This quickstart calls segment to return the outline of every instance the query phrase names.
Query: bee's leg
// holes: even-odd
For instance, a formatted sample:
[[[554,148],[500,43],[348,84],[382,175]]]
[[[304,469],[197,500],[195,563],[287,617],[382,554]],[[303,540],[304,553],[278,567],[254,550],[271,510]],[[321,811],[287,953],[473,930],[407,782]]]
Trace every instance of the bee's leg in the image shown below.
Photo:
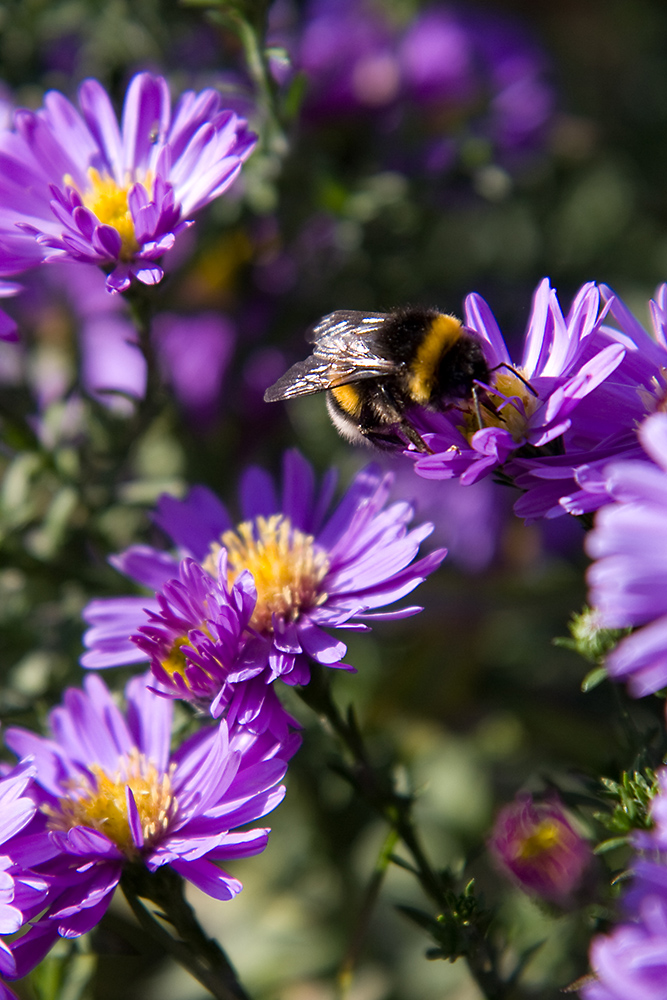
[[[405,416],[405,400],[401,406],[390,387],[382,384],[379,388],[379,394],[382,401],[378,409],[378,415],[382,415],[383,420],[399,427],[406,440],[414,445],[417,450],[424,453],[433,454],[432,450],[428,447],[421,436]]]
[[[412,443],[418,451],[427,454],[433,454],[433,452],[424,441],[415,429],[404,419],[396,422],[393,426],[398,429],[398,433],[389,427],[385,429],[376,427],[360,428],[361,433],[370,444],[383,450],[390,450],[395,451],[405,449],[407,442]]]
[[[432,453],[420,435],[403,414],[392,393],[384,386],[378,386],[376,396],[362,412],[360,426],[361,433],[371,442],[382,448],[404,449],[406,442],[412,443],[419,452]],[[400,432],[400,436],[396,432],[397,428]]]
[[[477,421],[479,430],[483,429],[484,425],[482,417],[481,410],[478,388],[475,384],[472,388],[472,399],[473,407]]]
[[[491,372],[495,371],[502,367],[506,368],[514,374],[536,398],[538,395],[537,391],[532,386],[528,380],[515,368],[507,363],[502,362],[492,369]]]
[[[389,429],[385,430],[377,427],[373,427],[367,429],[361,428],[361,433],[364,439],[368,444],[381,450],[394,452],[405,447],[405,442],[402,437],[395,433],[392,433]]]
[[[429,454],[433,454],[432,450],[426,443],[414,427],[403,417],[399,425],[401,430],[410,443],[414,445],[418,451]]]

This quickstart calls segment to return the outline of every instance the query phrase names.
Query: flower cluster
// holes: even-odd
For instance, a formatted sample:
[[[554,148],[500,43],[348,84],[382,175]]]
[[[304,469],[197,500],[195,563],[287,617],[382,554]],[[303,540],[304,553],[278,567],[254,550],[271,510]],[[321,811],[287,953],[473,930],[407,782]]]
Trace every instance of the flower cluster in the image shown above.
[[[79,111],[60,92],[48,92],[41,111],[16,110],[13,129],[0,129],[0,275],[16,274],[42,261],[69,260],[98,265],[107,272],[107,288],[112,291],[127,291],[133,278],[151,286],[162,279],[161,257],[174,246],[176,236],[191,224],[191,216],[230,187],[256,142],[243,120],[223,107],[219,93],[211,90],[184,93],[172,111],[167,82],[161,77],[141,72],[129,83],[120,128],[108,96],[97,80],[85,80],[79,91]]]
[[[421,542],[431,533],[432,524],[408,529],[413,509],[404,502],[387,503],[393,477],[372,466],[360,473],[336,509],[329,512],[335,478],[330,472],[318,490],[312,470],[297,452],[286,453],[281,497],[264,471],[250,468],[242,486],[244,521],[235,528],[220,500],[200,486],[182,501],[164,495],[154,518],[179,549],[177,555],[138,545],[112,559],[115,566],[154,591],[154,596],[101,599],[89,605],[86,666],[102,667],[148,659],[152,672],[128,682],[123,714],[97,673],[88,675],[83,690],[67,689],[62,705],[50,712],[50,738],[19,728],[9,728],[4,740],[21,762],[12,783],[0,785],[0,795],[17,802],[4,829],[12,844],[6,874],[10,910],[2,930],[23,932],[6,950],[1,970],[11,978],[25,975],[60,937],[73,938],[93,928],[106,912],[116,887],[137,867],[157,875],[165,867],[217,899],[230,899],[242,886],[217,863],[263,851],[269,831],[244,827],[269,813],[284,796],[281,780],[300,741],[297,722],[283,709],[272,682],[279,677],[294,685],[309,682],[309,661],[339,667],[346,647],[325,628],[367,628],[366,619],[403,617],[418,611],[416,607],[377,611],[411,592],[443,560],[444,549],[414,561]],[[204,724],[172,752],[171,747],[173,698],[182,698],[205,709],[218,722]],[[17,798],[34,775],[31,799]]]
[[[335,476],[329,472],[318,490],[311,467],[296,451],[285,454],[281,497],[267,473],[252,467],[242,481],[242,521],[236,526],[221,502],[206,487],[194,487],[183,501],[163,495],[153,518],[178,548],[179,555],[136,545],[110,560],[116,568],[156,593],[152,598],[132,597],[97,599],[83,611],[91,627],[83,638],[88,650],[82,659],[83,666],[96,669],[148,660],[161,689],[207,707],[216,718],[225,710],[258,727],[279,723],[280,713],[270,686],[278,677],[290,685],[308,683],[310,660],[323,666],[353,669],[342,662],[347,646],[329,634],[328,629],[366,629],[371,620],[401,618],[421,610],[415,606],[378,611],[409,594],[445,558],[443,548],[415,561],[421,542],[433,531],[430,523],[409,529],[413,508],[403,501],[386,505],[393,477],[370,465],[357,476],[336,509],[329,513]]]

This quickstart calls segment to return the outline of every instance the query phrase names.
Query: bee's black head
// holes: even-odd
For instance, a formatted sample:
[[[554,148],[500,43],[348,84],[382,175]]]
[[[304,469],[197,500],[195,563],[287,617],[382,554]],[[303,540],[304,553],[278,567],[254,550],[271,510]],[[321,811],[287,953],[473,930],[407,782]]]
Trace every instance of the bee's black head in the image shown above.
[[[471,397],[475,381],[488,382],[490,374],[489,367],[480,344],[474,337],[462,330],[460,336],[442,356],[438,365],[434,382],[432,396],[441,400],[463,400]]]

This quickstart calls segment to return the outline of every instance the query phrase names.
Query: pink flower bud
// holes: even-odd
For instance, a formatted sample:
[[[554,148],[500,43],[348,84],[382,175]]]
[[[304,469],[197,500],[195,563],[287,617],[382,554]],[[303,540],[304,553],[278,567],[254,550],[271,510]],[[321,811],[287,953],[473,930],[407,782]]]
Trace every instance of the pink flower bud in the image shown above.
[[[536,804],[530,795],[523,795],[502,809],[497,817],[488,846],[500,870],[514,881],[526,892],[562,905],[566,903],[579,884],[592,855],[589,845],[571,824],[559,800],[555,797]]]

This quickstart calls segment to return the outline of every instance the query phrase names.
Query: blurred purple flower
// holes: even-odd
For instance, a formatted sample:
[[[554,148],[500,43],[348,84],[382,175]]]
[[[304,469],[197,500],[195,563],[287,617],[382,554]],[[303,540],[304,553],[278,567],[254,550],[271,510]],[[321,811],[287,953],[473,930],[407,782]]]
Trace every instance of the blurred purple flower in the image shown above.
[[[402,152],[388,150],[389,161],[406,158],[433,172],[449,168],[466,138],[482,138],[501,154],[522,152],[540,143],[554,111],[554,90],[548,78],[548,59],[520,22],[503,15],[458,4],[430,4],[402,28],[389,6],[367,0],[310,0],[300,24],[289,23],[280,4],[274,6],[272,39],[289,50],[293,67],[308,78],[303,112],[307,120],[321,124],[361,119],[380,133],[399,135]],[[279,80],[284,83],[285,72],[281,70]]]
[[[628,681],[630,693],[636,698],[655,692],[667,685],[667,414],[657,413],[647,419],[639,428],[639,438],[647,454],[656,464],[644,461],[610,463],[605,472],[605,486],[608,496],[614,501],[598,511],[594,529],[587,537],[587,552],[596,561],[588,571],[589,599],[598,614],[600,626],[614,628],[643,626],[619,643],[606,659],[607,674],[615,680]]]
[[[112,291],[126,291],[133,277],[146,284],[158,283],[164,275],[159,261],[174,244],[176,235],[191,223],[192,214],[228,189],[256,142],[242,119],[222,108],[220,95],[212,90],[184,93],[172,113],[167,81],[144,72],[129,82],[120,130],[107,93],[96,80],[85,80],[79,90],[80,113],[61,93],[50,91],[40,112],[20,110],[15,113],[15,131],[0,132],[0,241],[22,232],[35,237],[46,261],[67,259],[101,266],[108,272],[107,288]],[[0,253],[0,274],[22,266],[21,254],[12,252]]]
[[[78,336],[78,352],[80,360],[79,379],[84,392],[108,408],[127,414],[134,412],[134,402],[145,395],[147,372],[146,361],[139,347],[136,329],[129,316],[127,304],[123,298],[109,295],[106,290],[104,275],[96,266],[67,262],[55,265],[32,276],[30,283],[31,297],[29,321],[35,322],[34,305],[36,300],[38,319],[40,305],[45,312],[52,308],[54,299],[66,302],[68,310],[72,313]]]
[[[476,70],[472,36],[461,23],[460,15],[454,8],[446,6],[433,6],[423,10],[407,28],[401,42],[399,51],[403,82],[410,99],[420,104],[453,104],[467,102],[473,99],[477,88],[475,77]]]
[[[308,81],[305,110],[306,116],[314,118],[345,115],[363,112],[376,112],[392,104],[399,95],[400,72],[395,49],[396,33],[379,7],[363,0],[310,0],[298,39],[286,42],[291,49],[294,68],[304,72]]]
[[[381,612],[375,611],[411,593],[441,562],[446,552],[439,549],[413,563],[422,541],[432,533],[431,523],[407,530],[414,510],[404,501],[385,507],[393,478],[372,465],[359,473],[336,509],[327,516],[335,481],[332,469],[317,490],[312,467],[294,450],[284,457],[282,495],[280,499],[270,476],[258,467],[247,470],[241,485],[243,523],[236,525],[218,498],[203,486],[193,488],[184,501],[164,495],[153,518],[179,548],[215,576],[221,548],[226,548],[229,583],[238,579],[246,569],[252,574],[258,597],[248,627],[265,640],[268,648],[268,683],[279,677],[291,685],[308,683],[310,658],[325,666],[351,668],[341,662],[347,647],[323,630],[332,628],[367,629],[366,621],[402,618],[422,610],[416,606]],[[138,650],[128,637],[145,623],[146,598],[106,598],[90,602],[83,615],[92,627],[83,639],[90,651],[83,657],[82,665],[95,668],[138,661]],[[177,559],[145,546],[134,546],[111,560],[114,566],[138,582],[156,591],[177,574]]]
[[[487,568],[497,553],[502,529],[510,509],[506,501],[509,491],[487,478],[464,488],[458,480],[439,481],[415,479],[412,469],[399,459],[385,459],[384,463],[395,477],[392,495],[406,500],[412,504],[416,517],[430,521],[434,526],[432,541],[447,548],[447,563],[453,562],[467,573],[478,573]]]
[[[62,705],[50,712],[51,740],[19,728],[8,729],[5,742],[18,756],[33,755],[36,769],[35,797],[43,822],[42,831],[12,842],[15,854],[37,861],[31,866],[49,881],[48,897],[37,920],[13,948],[21,974],[60,937],[74,938],[96,926],[106,911],[126,865],[140,863],[153,872],[166,865],[215,899],[230,899],[242,889],[241,883],[218,866],[218,862],[258,854],[267,845],[268,829],[238,830],[270,812],[283,798],[285,788],[279,784],[300,741],[295,734],[282,743],[269,734],[259,736],[242,727],[228,727],[226,723],[202,728],[172,753],[170,746],[173,703],[148,689],[145,677],[132,679],[126,689],[127,713],[122,713],[104,684],[95,674],[85,678],[85,690],[67,689]]]
[[[84,318],[80,336],[81,354],[81,381],[87,392],[110,408],[133,412],[134,407],[121,397],[129,397],[133,400],[144,398],[147,372],[145,359],[138,347],[136,331],[129,319],[117,313],[109,312]]]
[[[9,279],[37,267],[42,261],[44,254],[42,248],[30,237],[18,231],[0,231],[0,298],[12,298],[24,290],[22,285]],[[15,341],[19,340],[18,327],[16,319],[0,308],[0,340]],[[0,125],[0,136],[4,126]]]
[[[498,149],[508,151],[526,148],[541,138],[554,109],[554,90],[548,80],[548,63],[545,54],[529,36],[523,25],[505,16],[482,9],[435,4],[425,8],[408,27],[401,42],[399,56],[403,83],[408,100],[417,105],[431,133],[446,126],[449,116],[456,115],[454,122],[468,115],[473,132],[490,140]]]
[[[488,846],[500,870],[509,877],[524,891],[560,905],[567,905],[575,891],[580,885],[586,869],[593,856],[589,844],[573,827],[557,797],[536,804],[530,795],[523,795],[502,809],[497,817]]]
[[[177,399],[187,413],[196,424],[205,425],[216,417],[220,409],[222,384],[233,350],[236,337],[234,328],[229,320],[218,313],[203,313],[191,316],[181,316],[166,313],[156,316],[152,331],[153,340],[165,381],[172,386]]]
[[[473,11],[468,4],[461,9],[461,21],[473,42],[480,90],[491,94],[488,111],[482,115],[481,128],[500,149],[506,151],[520,150],[534,145],[544,137],[544,130],[553,115],[555,103],[555,92],[549,77],[549,60],[544,50],[529,33],[524,22],[497,11]]]
[[[596,978],[584,985],[579,994],[585,1000],[664,1000],[666,995],[667,973],[667,893],[663,885],[658,891],[647,891],[639,907],[638,918],[635,922],[619,924],[609,936],[599,935],[593,939],[590,950],[590,963]]]
[[[0,309],[0,340],[13,342],[19,339],[17,323],[14,318],[7,314],[4,310]],[[20,284],[0,278],[0,298],[8,298],[16,295],[23,289]],[[0,247],[0,254],[3,252]]]
[[[404,453],[415,460],[416,474],[429,479],[459,478],[465,486],[501,467],[510,478],[514,469],[508,460],[517,453],[539,450],[548,455],[552,447],[562,444],[566,452],[574,412],[580,403],[613,373],[624,357],[624,348],[600,332],[599,292],[592,282],[582,287],[566,317],[562,313],[557,297],[546,278],[536,289],[521,364],[514,366],[497,323],[485,301],[475,293],[468,296],[465,306],[465,326],[480,339],[489,366],[493,373],[489,395],[496,412],[486,407],[482,397],[480,409],[484,426],[478,429],[477,413],[472,405],[465,412],[455,408],[442,414],[420,411],[413,422],[433,453],[425,456],[409,451]]]

